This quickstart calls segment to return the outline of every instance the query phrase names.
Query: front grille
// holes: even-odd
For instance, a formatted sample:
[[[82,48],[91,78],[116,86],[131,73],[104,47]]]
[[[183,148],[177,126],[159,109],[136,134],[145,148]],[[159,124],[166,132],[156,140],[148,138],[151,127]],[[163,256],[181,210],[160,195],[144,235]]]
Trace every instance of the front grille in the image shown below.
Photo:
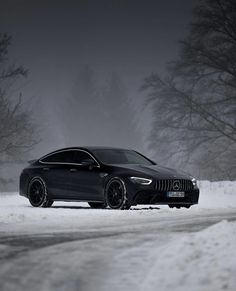
[[[156,189],[159,191],[189,191],[193,190],[193,186],[192,181],[183,179],[161,179],[156,181]]]

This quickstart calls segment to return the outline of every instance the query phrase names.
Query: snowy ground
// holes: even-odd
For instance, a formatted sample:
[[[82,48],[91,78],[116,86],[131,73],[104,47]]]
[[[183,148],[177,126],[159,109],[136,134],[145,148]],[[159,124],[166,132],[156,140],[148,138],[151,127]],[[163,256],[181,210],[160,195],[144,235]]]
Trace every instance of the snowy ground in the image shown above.
[[[199,204],[189,209],[170,209],[166,206],[134,207],[129,211],[95,210],[89,208],[86,203],[62,203],[58,202],[50,209],[37,209],[30,207],[26,199],[15,194],[0,193],[0,291],[31,290],[37,291],[48,290],[112,290],[185,290],[236,290],[236,190],[236,182],[218,182],[212,183],[203,180],[200,184],[201,194]]]

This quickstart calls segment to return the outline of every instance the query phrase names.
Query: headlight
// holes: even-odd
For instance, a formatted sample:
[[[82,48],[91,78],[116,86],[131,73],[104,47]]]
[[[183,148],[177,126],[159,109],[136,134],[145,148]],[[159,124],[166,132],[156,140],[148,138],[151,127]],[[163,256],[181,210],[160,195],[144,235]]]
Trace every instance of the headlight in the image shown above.
[[[130,180],[134,183],[142,185],[150,185],[152,183],[152,179],[143,178],[139,177],[130,177]]]
[[[197,188],[197,180],[195,178],[191,178],[193,179],[191,180],[194,187],[195,188]]]

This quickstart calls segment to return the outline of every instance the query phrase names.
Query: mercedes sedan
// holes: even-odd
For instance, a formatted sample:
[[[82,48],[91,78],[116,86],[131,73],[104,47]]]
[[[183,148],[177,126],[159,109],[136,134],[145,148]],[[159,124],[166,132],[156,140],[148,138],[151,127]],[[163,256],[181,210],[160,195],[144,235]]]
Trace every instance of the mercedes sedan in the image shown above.
[[[108,206],[113,209],[128,209],[132,206],[139,204],[163,204],[178,208],[183,207],[188,208],[192,205],[198,203],[199,195],[199,191],[196,179],[184,173],[179,173],[175,170],[160,166],[148,158],[133,150],[99,147],[74,147],[61,149],[48,154],[38,159],[29,162],[29,166],[24,169],[20,176],[20,195],[27,197],[32,206],[37,207],[50,207],[54,201],[86,201],[93,208],[104,208]]]

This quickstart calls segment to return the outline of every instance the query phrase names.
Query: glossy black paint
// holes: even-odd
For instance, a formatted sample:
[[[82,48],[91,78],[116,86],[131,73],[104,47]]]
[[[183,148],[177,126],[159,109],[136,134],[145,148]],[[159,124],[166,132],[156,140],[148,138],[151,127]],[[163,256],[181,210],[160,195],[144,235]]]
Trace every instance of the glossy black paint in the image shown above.
[[[131,205],[144,204],[192,205],[198,203],[199,193],[199,188],[191,186],[191,181],[192,177],[186,174],[176,172],[175,170],[159,166],[149,159],[151,165],[125,164],[108,164],[102,163],[94,153],[98,149],[102,147],[72,147],[58,150],[43,157],[37,160],[31,161],[31,164],[23,170],[20,176],[20,195],[28,197],[28,189],[31,178],[40,177],[46,183],[48,197],[53,200],[72,201],[104,202],[104,193],[106,185],[111,178],[118,177],[123,180],[127,191],[127,196]],[[66,151],[83,151],[89,155],[89,159],[79,164],[75,163],[57,163],[45,162],[45,158],[49,157],[54,154]],[[189,183],[190,187],[186,189],[184,198],[168,198],[166,189],[159,189],[158,183],[162,180],[172,183],[174,180],[185,181],[182,183]],[[133,183],[130,179],[132,176],[152,179],[151,185],[141,185]],[[90,158],[95,161],[92,165]]]

